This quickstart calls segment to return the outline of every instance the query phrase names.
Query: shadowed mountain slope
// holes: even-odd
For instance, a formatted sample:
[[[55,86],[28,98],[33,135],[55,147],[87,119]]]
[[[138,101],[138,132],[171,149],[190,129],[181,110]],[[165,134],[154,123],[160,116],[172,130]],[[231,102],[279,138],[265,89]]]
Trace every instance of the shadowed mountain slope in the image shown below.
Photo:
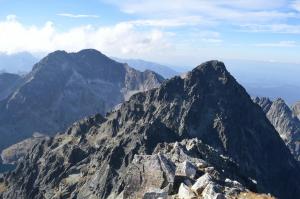
[[[8,97],[0,102],[0,133],[1,137],[0,146],[0,150],[16,142],[31,136],[35,132],[39,132],[52,135],[56,132],[64,130],[75,121],[84,117],[98,113],[104,114],[115,106],[127,99],[134,93],[150,89],[159,86],[163,79],[160,75],[150,71],[140,72],[126,65],[114,61],[97,51],[92,49],[88,49],[75,53],[67,53],[63,51],[58,51],[51,53],[34,66],[32,71],[22,79],[22,84],[17,87]]]
[[[193,185],[200,197],[211,195],[213,190],[219,198],[223,195],[229,194],[226,183],[231,179],[239,182],[234,183],[251,191],[269,193],[282,199],[288,199],[300,195],[300,171],[299,166],[280,137],[259,106],[254,103],[246,92],[228,72],[222,62],[212,61],[202,64],[187,74],[185,78],[175,77],[163,83],[159,88],[133,95],[129,101],[123,103],[120,108],[108,114],[105,118],[99,115],[77,122],[64,133],[59,134],[53,138],[37,144],[13,172],[5,174],[1,184],[3,198],[136,198],[164,194],[164,199],[169,195],[189,193],[189,186]],[[202,192],[200,184],[204,173],[218,179]],[[181,164],[186,168],[198,168],[196,172],[184,169],[185,175],[181,175]],[[202,171],[203,161],[211,165]],[[199,176],[198,185],[194,182]]]

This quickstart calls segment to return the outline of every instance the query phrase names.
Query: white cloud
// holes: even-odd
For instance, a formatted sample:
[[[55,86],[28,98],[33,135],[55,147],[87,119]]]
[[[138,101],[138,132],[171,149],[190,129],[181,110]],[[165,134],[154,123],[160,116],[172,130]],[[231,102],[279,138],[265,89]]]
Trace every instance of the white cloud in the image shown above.
[[[138,30],[132,23],[119,23],[113,26],[97,27],[88,25],[73,28],[63,32],[58,31],[54,24],[50,22],[45,23],[42,27],[32,26],[26,26],[19,22],[15,17],[10,16],[5,20],[0,22],[0,52],[11,53],[26,51],[34,53],[39,52],[48,52],[60,49],[71,51],[77,51],[86,48],[95,48],[104,52],[115,55],[124,54],[140,54],[152,52],[158,49],[162,50],[170,46],[167,39],[168,33],[156,29]]]
[[[12,14],[7,16],[6,15],[6,20],[9,21],[13,21],[17,19],[17,16]]]
[[[74,18],[99,18],[99,16],[97,15],[93,15],[79,14],[64,13],[60,13],[56,15],[65,17]]]
[[[184,17],[171,18],[159,19],[146,19],[129,21],[126,23],[129,23],[134,25],[143,26],[162,27],[171,27],[190,26],[194,26],[199,25],[208,26],[213,25],[213,22],[208,21],[202,17],[200,16],[188,16]]]
[[[299,12],[300,12],[300,0],[296,0],[292,2],[291,7],[295,10]]]
[[[210,38],[202,38],[204,39],[200,39],[204,42],[211,43],[216,43],[214,44],[219,43],[224,42],[220,39]]]
[[[298,44],[294,41],[278,41],[280,42],[268,43],[261,43],[255,44],[255,46],[260,47],[296,47],[297,45]]]
[[[123,1],[115,0],[102,0],[108,3],[113,4],[119,7],[123,11],[129,13],[159,13],[163,11],[168,12],[184,13],[203,10],[209,8],[234,8],[250,10],[272,10],[277,9],[287,4],[287,0],[266,1],[260,0],[217,0],[213,1],[201,0],[163,0],[165,1],[157,0],[121,0]]]
[[[109,3],[111,3],[119,7],[121,11],[131,14],[139,15],[143,17],[151,17],[156,16],[160,18],[166,18],[189,16],[196,16],[204,18],[209,21],[226,21],[230,23],[253,22],[268,22],[274,20],[281,20],[291,18],[299,18],[299,13],[288,11],[281,11],[281,9],[288,5],[288,0],[265,1],[261,0],[216,0],[212,1],[202,0],[163,0],[165,1],[157,0],[125,0],[121,1],[115,0],[103,0]]]
[[[300,25],[281,24],[244,24],[246,25],[241,25],[242,31],[251,32],[268,32],[272,33],[291,34],[300,34]]]

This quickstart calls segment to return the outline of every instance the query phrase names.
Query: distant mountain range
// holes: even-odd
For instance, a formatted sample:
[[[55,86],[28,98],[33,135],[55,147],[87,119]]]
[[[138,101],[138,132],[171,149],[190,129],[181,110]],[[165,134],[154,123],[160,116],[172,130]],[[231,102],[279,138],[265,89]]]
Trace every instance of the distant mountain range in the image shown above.
[[[150,70],[155,72],[161,75],[166,78],[170,78],[180,74],[180,73],[171,68],[167,66],[156,63],[138,59],[130,59],[112,58],[115,60],[122,63],[126,63],[130,66],[140,71]]]
[[[18,53],[9,55],[9,54],[0,53],[0,72],[5,72],[10,73],[21,74],[28,73],[30,70],[31,72],[32,66],[39,60],[31,54],[27,52],[21,52],[23,53]]]
[[[300,124],[298,108],[299,104],[294,105],[292,109],[285,103],[285,101],[279,98],[272,102],[269,98],[263,98],[255,97],[254,102],[261,106],[267,117],[279,134],[289,148],[291,152],[298,161],[300,161]]]
[[[104,117],[98,114],[75,123],[63,133],[59,133],[55,137],[43,140],[36,144],[18,165],[14,171],[3,175],[0,181],[0,198],[95,198],[99,199],[114,198],[188,198],[221,199],[225,198],[250,199],[258,198],[273,199],[270,194],[279,199],[290,199],[300,196],[300,167],[260,107],[254,103],[245,90],[226,69],[223,63],[218,61],[210,61],[200,65],[187,74],[184,78],[178,76],[166,81],[158,87],[135,95]],[[64,80],[70,83],[70,78],[60,75],[72,68],[71,79],[73,84],[82,82],[82,77],[96,78],[103,88],[113,81],[123,85],[124,76],[119,74],[118,70],[111,70],[100,67],[96,63],[123,71],[126,78],[126,65],[115,63],[97,52],[87,50],[74,54],[59,52],[50,55],[35,66],[34,71],[46,66],[47,70],[40,75],[46,75],[49,69],[55,82],[60,82],[54,87],[44,87],[41,82],[36,85],[47,91],[51,100],[56,94],[55,89],[60,90]],[[48,108],[36,122],[41,122],[51,114]],[[40,99],[34,103],[35,107],[45,99],[36,94],[29,100]],[[65,93],[71,93],[74,100],[85,103],[69,89]],[[39,80],[39,76],[27,79],[27,82]],[[17,99],[26,102],[26,98],[21,95]],[[76,68],[83,60],[86,64]],[[71,103],[74,108],[80,105]],[[270,195],[263,195],[257,193],[269,193]],[[141,73],[131,72],[136,75]],[[58,74],[53,72],[59,70]]]
[[[0,75],[0,81],[7,83],[0,86],[7,87],[0,91],[0,95],[3,99],[0,102],[0,150],[19,141],[29,137],[36,132],[51,135],[63,130],[75,121],[84,117],[98,113],[104,114],[112,109],[135,93],[141,91],[149,90],[158,86],[164,81],[163,77],[153,72],[148,70],[140,72],[126,65],[115,61],[95,50],[89,49],[74,53],[67,53],[64,51],[55,51],[44,58],[34,66],[31,72],[22,77],[15,75],[4,74]]]
[[[247,90],[251,96],[269,97],[270,99],[274,100],[280,97],[282,98],[290,105],[300,99],[300,92],[296,92],[300,89],[300,81],[298,77],[300,73],[300,65],[287,63],[244,60],[225,60],[229,70]],[[140,71],[151,70],[161,75],[166,78],[170,78],[176,75],[182,74],[192,69],[192,67],[169,66],[139,59],[129,59],[113,58],[113,59],[122,63],[126,63],[130,66]],[[0,73],[5,71],[9,73],[28,73],[31,69],[32,65],[37,62],[37,58],[28,53],[18,53],[20,54],[10,55],[0,54]]]
[[[0,101],[6,98],[10,94],[14,91],[14,90],[22,81],[22,77],[18,75],[9,73],[0,73]]]

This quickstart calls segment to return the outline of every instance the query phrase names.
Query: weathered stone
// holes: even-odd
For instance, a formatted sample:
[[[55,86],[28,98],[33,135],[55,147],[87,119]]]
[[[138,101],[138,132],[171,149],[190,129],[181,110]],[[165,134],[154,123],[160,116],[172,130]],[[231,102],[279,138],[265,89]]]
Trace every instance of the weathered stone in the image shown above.
[[[149,191],[144,194],[143,199],[167,199],[168,197],[168,192],[161,190],[151,190],[153,191]]]
[[[182,183],[179,188],[178,194],[178,198],[181,199],[195,199],[197,198],[196,195],[189,187]]]
[[[197,169],[192,163],[188,161],[185,161],[177,165],[176,170],[176,171],[175,175],[180,176],[185,176],[189,178],[194,179],[196,175]]]
[[[212,177],[208,174],[207,173],[205,174],[199,178],[197,180],[191,188],[193,191],[199,195],[201,194],[204,189],[205,189],[208,184],[212,182]]]
[[[210,184],[209,182],[203,191],[202,194],[203,199],[225,199],[224,195],[220,193],[220,187],[214,183],[212,182],[210,182]]]
[[[135,156],[134,160],[132,165],[125,176],[125,183],[126,185],[124,189],[124,198],[150,198],[155,195],[163,195],[168,194],[171,190],[174,182],[175,170],[175,165],[162,155],[141,155]],[[160,192],[157,192],[158,188],[160,188]],[[154,189],[156,192],[153,192]]]

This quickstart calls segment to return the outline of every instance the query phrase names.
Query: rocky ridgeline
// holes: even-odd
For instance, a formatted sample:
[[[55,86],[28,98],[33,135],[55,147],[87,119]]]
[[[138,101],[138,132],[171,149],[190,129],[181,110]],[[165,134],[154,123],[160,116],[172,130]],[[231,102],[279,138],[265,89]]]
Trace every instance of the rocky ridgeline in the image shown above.
[[[293,106],[293,110],[285,103],[283,99],[279,99],[272,101],[267,98],[263,98],[255,97],[254,102],[261,106],[267,117],[279,134],[289,148],[291,152],[298,161],[300,161],[300,121],[297,116],[297,105]]]
[[[33,133],[38,132],[49,135],[54,135],[56,132],[63,131],[74,122],[82,118],[99,113],[104,114],[109,111],[117,105],[130,97],[134,93],[158,87],[163,80],[162,76],[150,71],[140,72],[124,64],[119,63],[112,60],[98,51],[92,49],[88,49],[75,53],[68,53],[64,51],[56,51],[43,58],[39,63],[35,64],[31,72],[18,80],[18,84],[12,83],[5,93],[0,92],[0,96],[7,96],[0,103],[0,150],[1,150],[24,139],[31,137]]]
[[[246,92],[228,72],[222,62],[210,61],[199,66],[189,73],[184,78],[176,77],[163,83],[159,88],[133,95],[130,100],[124,103],[117,109],[104,116],[98,115],[76,122],[66,131],[36,144],[20,163],[14,171],[5,174],[1,180],[0,189],[2,198],[101,198],[203,198],[207,199],[234,198],[247,199],[272,198],[268,195],[260,195],[255,193],[268,193],[281,199],[289,199],[300,195],[300,170],[299,166],[259,106],[254,103]]]
[[[298,102],[294,105],[293,104],[292,110],[295,116],[297,116],[300,121],[300,101]]]

